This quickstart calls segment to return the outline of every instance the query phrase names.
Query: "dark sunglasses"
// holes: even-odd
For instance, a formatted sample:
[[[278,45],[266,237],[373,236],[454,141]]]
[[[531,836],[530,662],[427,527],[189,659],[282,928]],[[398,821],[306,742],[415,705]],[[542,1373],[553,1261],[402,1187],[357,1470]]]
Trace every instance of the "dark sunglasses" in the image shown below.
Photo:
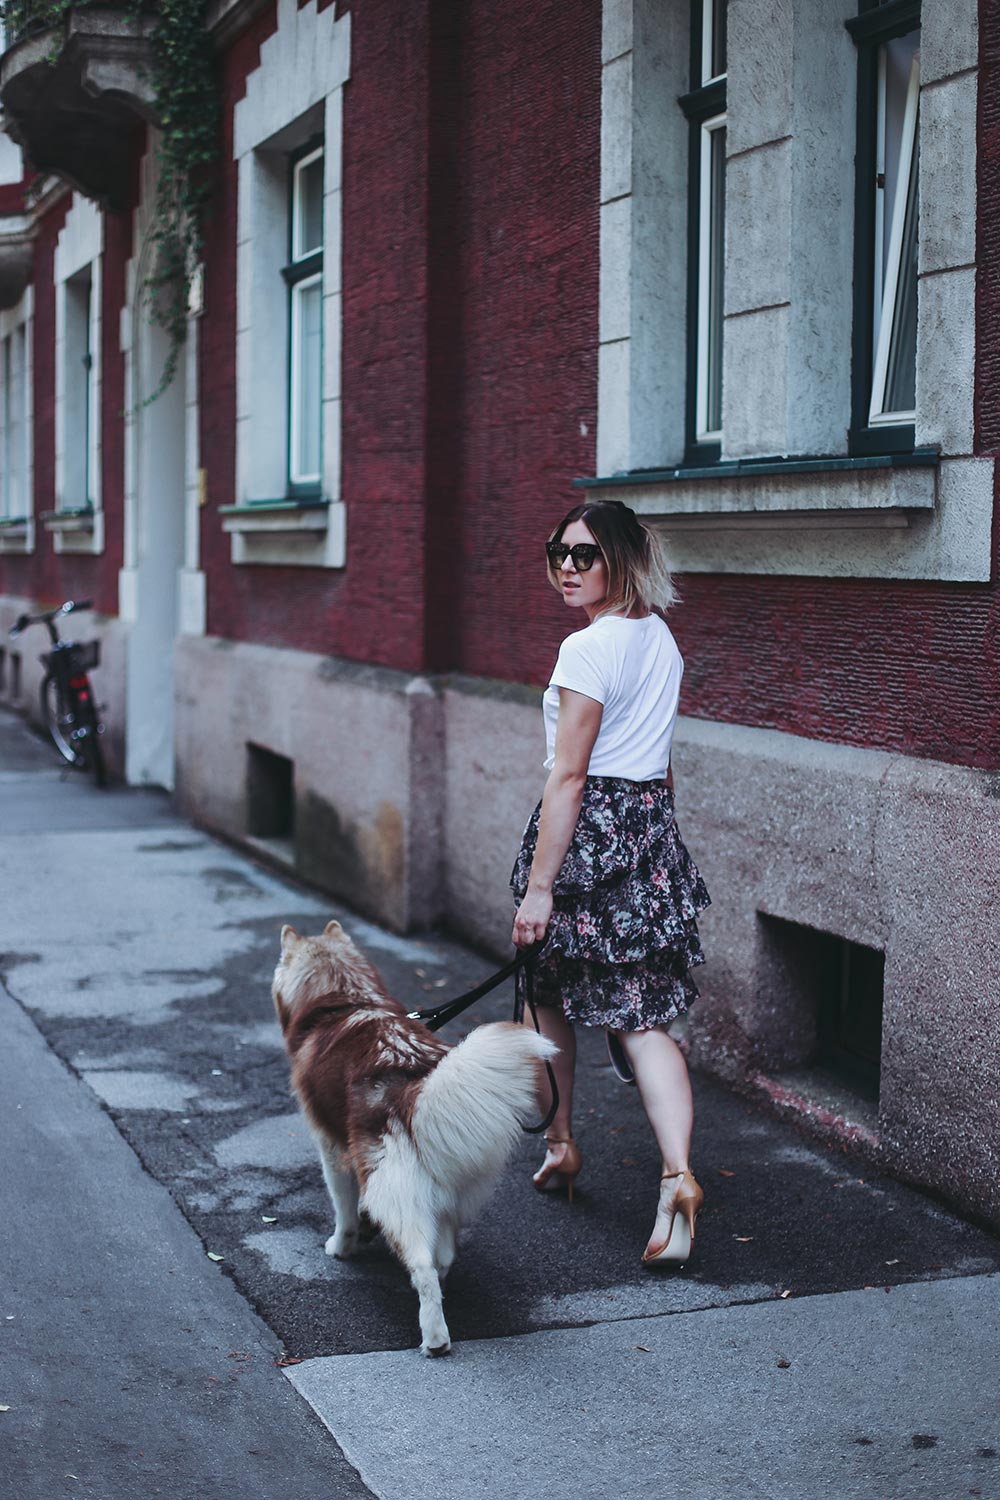
[[[564,543],[556,541],[547,541],[546,548],[548,562],[553,569],[560,569],[568,556],[571,557],[574,569],[579,572],[589,571],[597,558],[603,555],[599,546],[592,543],[580,543],[569,547]]]

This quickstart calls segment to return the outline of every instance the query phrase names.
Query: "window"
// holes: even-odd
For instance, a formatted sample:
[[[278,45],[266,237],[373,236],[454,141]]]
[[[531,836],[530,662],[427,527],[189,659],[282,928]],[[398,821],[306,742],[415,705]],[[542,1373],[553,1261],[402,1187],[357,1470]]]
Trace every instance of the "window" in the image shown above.
[[[0,516],[8,521],[25,518],[28,512],[29,428],[27,409],[27,346],[26,329],[23,322],[2,340],[2,452],[3,472],[0,478]]]
[[[261,46],[259,63],[247,76],[245,96],[235,105],[233,155],[238,164],[236,396],[236,480],[234,504],[221,507],[222,526],[231,536],[231,557],[235,564],[345,567],[346,508],[341,504],[341,188],[344,129],[343,89],[350,76],[351,12],[338,16],[339,6],[300,5],[284,0],[278,7],[276,32]]]
[[[726,0],[694,0],[692,19],[692,91],[680,101],[690,126],[689,173],[688,383],[686,464],[716,460],[720,456],[722,431],[725,230],[726,130]]]
[[[848,24],[859,50],[853,390],[851,448],[854,453],[898,451],[913,448],[916,396],[917,269],[920,61],[919,5],[908,0],[883,5],[867,2],[858,18]]]
[[[104,550],[104,515],[102,505],[101,446],[101,366],[103,213],[94,202],[74,193],[55,247],[53,278],[55,289],[55,421],[54,510],[42,512],[41,519],[54,540],[54,551],[97,555]]]
[[[321,472],[323,252],[323,193],[324,159],[322,146],[312,146],[290,163],[290,257],[283,273],[289,288],[288,493],[320,492]]]
[[[97,440],[98,404],[96,399],[93,324],[92,270],[89,265],[67,281],[65,288],[64,382],[65,420],[61,506],[65,509],[93,508],[97,493]]]

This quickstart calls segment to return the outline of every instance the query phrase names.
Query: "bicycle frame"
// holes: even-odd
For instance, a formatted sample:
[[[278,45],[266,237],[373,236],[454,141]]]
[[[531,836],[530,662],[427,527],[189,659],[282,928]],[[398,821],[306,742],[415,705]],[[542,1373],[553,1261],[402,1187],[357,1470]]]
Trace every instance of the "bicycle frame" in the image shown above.
[[[60,616],[92,606],[89,601],[67,601],[57,609],[35,616],[21,615],[10,632],[12,638],[32,624],[45,624],[49,634],[50,650],[40,656],[46,672],[41,685],[41,716],[59,753],[67,763],[93,772],[98,786],[105,785],[105,767],[99,737],[103,732],[89,678],[89,669],[98,665],[100,658],[100,642],[95,640],[84,643],[61,641],[56,622]]]

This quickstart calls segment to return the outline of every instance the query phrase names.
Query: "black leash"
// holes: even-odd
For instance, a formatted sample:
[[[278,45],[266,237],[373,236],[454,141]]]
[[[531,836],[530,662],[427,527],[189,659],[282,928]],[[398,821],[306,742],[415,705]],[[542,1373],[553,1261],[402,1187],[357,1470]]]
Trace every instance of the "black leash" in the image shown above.
[[[513,975],[523,970],[524,986],[524,1000],[515,993],[513,1021],[521,1024],[525,1004],[529,1010],[536,1032],[540,1032],[533,996],[533,971],[539,950],[537,946],[522,951],[487,980],[459,997],[435,1007],[408,1013],[408,1019],[420,1021],[432,1031],[436,1031],[458,1016]],[[545,1066],[552,1094],[552,1103],[543,1120],[533,1127],[522,1126],[524,1133],[541,1134],[550,1126],[558,1108],[559,1098],[555,1076],[550,1063],[546,1058]]]

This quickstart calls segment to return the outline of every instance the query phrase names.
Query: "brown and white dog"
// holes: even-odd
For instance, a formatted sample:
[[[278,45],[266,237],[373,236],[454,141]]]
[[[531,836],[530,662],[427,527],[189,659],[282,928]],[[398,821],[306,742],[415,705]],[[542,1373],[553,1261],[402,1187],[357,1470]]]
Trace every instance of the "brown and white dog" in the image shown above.
[[[285,924],[272,992],[291,1064],[292,1083],[318,1144],[325,1181],[335,1210],[335,1233],[326,1241],[327,1254],[348,1258],[358,1247],[362,1213],[380,1229],[405,1266],[419,1298],[422,1351],[431,1356],[447,1353],[451,1342],[442,1307],[442,1284],[455,1256],[457,1232],[483,1204],[518,1140],[520,1122],[533,1112],[538,1067],[556,1049],[549,1041],[511,1022],[479,1026],[452,1049],[421,1023],[412,1021],[338,923],[332,920],[319,937],[304,937]]]

